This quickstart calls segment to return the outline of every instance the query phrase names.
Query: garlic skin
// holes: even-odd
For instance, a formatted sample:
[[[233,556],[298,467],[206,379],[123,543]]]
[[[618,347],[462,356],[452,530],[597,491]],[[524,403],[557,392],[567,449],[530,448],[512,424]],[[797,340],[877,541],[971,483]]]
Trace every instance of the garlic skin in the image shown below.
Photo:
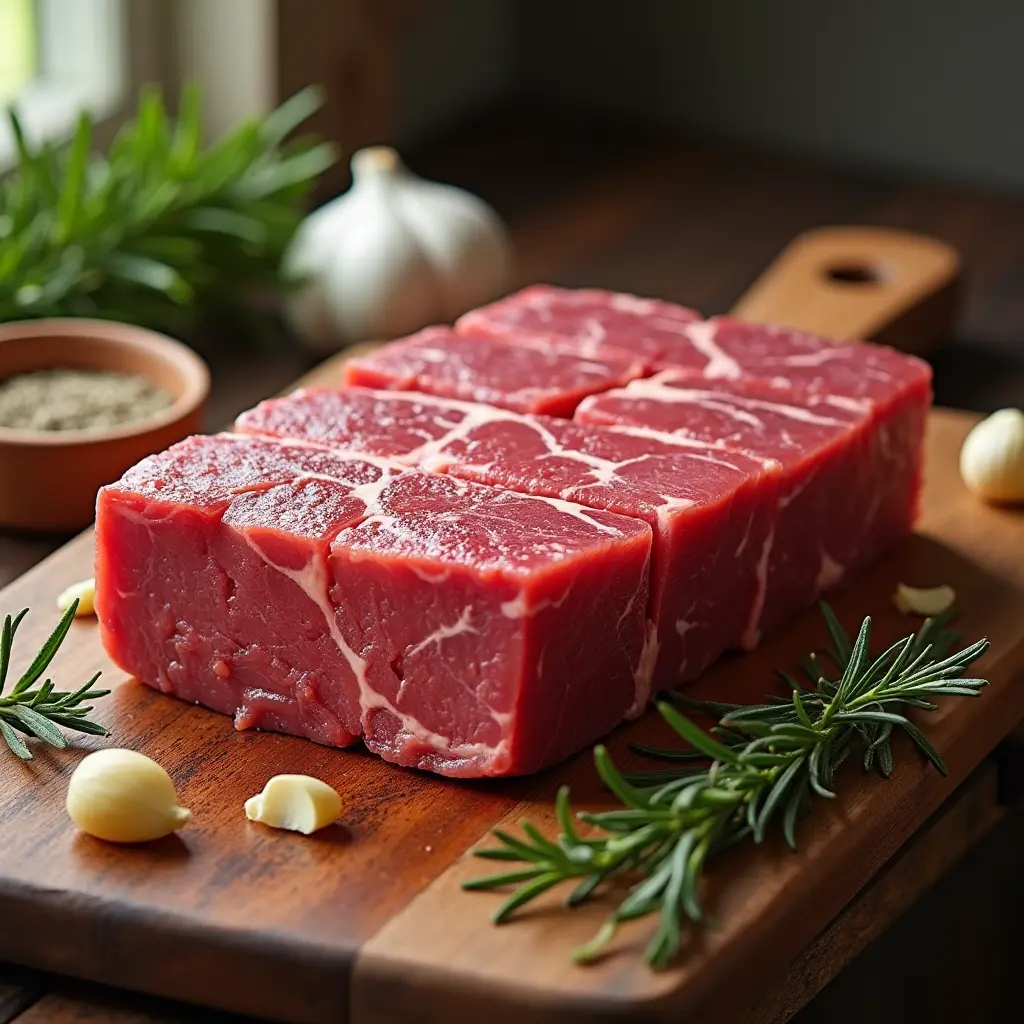
[[[178,805],[174,785],[164,769],[143,754],[128,749],[106,749],[89,754],[76,768],[70,779],[66,803],[67,812],[79,829],[97,838],[116,843],[140,843],[162,838],[183,827],[190,819],[191,813]]]
[[[998,411],[976,425],[966,437],[960,453],[960,472],[966,486],[985,500],[1006,503],[1024,501],[1024,412],[1014,408],[1005,408]]]
[[[95,580],[91,578],[67,587],[57,598],[57,605],[60,611],[65,612],[77,598],[79,602],[75,612],[75,618],[90,616],[95,613],[94,605],[95,593]]]
[[[513,256],[506,229],[493,210],[476,196],[453,186],[427,181],[409,172],[393,149],[381,146],[359,150],[351,161],[353,184],[349,191],[312,213],[301,225],[284,259],[284,273],[309,280],[290,298],[285,309],[292,327],[309,350],[326,353],[359,341],[395,338],[434,323],[451,322],[463,313],[508,291]]]
[[[284,774],[270,778],[261,793],[248,799],[244,805],[247,818],[274,828],[300,832],[308,835],[335,822],[341,813],[341,798],[337,791],[322,781],[311,776],[291,774]]]
[[[954,605],[956,598],[955,590],[947,584],[928,588],[915,588],[900,582],[892,599],[900,613],[927,616],[935,616],[943,613]]]

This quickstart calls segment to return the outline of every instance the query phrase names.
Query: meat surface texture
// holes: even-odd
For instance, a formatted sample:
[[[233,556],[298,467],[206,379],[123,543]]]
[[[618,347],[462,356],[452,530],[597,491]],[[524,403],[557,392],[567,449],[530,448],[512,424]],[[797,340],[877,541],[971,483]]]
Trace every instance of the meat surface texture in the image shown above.
[[[930,371],[923,361],[883,346],[864,344],[843,345],[796,329],[752,324],[727,317],[716,317],[709,320],[688,323],[681,330],[680,341],[672,351],[659,361],[659,368],[713,382],[757,379],[776,388],[806,390],[850,399],[878,397],[894,394],[894,384],[906,385],[913,379],[923,379],[930,384]]]
[[[594,289],[566,289],[543,285],[534,285],[480,309],[469,312],[459,319],[455,328],[463,333],[570,352],[587,358],[615,354],[642,360],[647,368],[670,364],[675,351],[687,345],[684,325],[700,319],[699,314],[687,308],[659,300]]]
[[[402,462],[526,494],[554,497],[640,519],[652,526],[654,541],[650,604],[651,640],[647,653],[652,685],[661,689],[695,677],[728,648],[737,646],[754,625],[764,600],[764,551],[772,535],[781,466],[774,461],[725,450],[717,444],[627,427],[605,429],[550,417],[529,416],[471,403],[352,388],[344,391],[311,390],[268,401],[238,419],[237,429],[295,439],[322,440],[345,449],[391,456]],[[331,424],[327,438],[320,434],[324,423]]]
[[[363,734],[368,747],[390,760],[451,775],[528,773],[561,760],[612,729],[636,706],[646,629],[651,530],[639,521],[554,500],[539,500],[446,477],[410,473],[388,488],[371,516],[333,540],[330,557],[331,597],[340,621],[351,625],[367,658]]]
[[[698,315],[673,304],[597,290],[575,291],[538,285],[466,315],[453,328],[434,327],[348,362],[336,389],[307,389],[262,403],[239,417],[232,433],[190,439],[145,460],[98,494],[96,604],[104,643],[117,664],[153,687],[235,717],[236,727],[279,730],[340,747],[359,741],[394,763],[460,777],[524,774],[559,761],[642,711],[653,689],[678,685],[698,675],[726,649],[750,646],[908,534],[916,516],[931,375],[926,363],[879,346],[835,344],[802,332]]]
[[[411,470],[379,457],[242,436],[191,439],[141,463],[99,496],[97,523],[97,609],[106,650],[122,668],[154,687],[235,717],[237,727],[280,730],[341,747],[360,739],[389,761],[455,776],[506,775],[533,771],[565,757],[610,730],[636,706],[645,645],[651,529],[639,520]]]
[[[406,339],[386,345],[368,355],[346,362],[342,380],[349,385],[408,390],[487,403],[515,410],[569,417],[582,398],[626,383],[645,372],[645,364],[620,352],[583,357],[568,353],[505,343],[487,337],[458,334],[446,327],[431,327]]]
[[[755,457],[775,459],[782,465],[774,533],[766,555],[764,604],[743,644],[749,647],[824,592],[841,583],[909,532],[916,516],[921,483],[923,431],[930,400],[930,375],[919,361],[899,356],[901,373],[873,380],[871,397],[828,394],[818,387],[785,387],[764,377],[711,382],[673,371],[585,401],[575,415],[582,423],[642,426],[692,440],[713,441]],[[856,377],[849,359],[840,364],[852,383]],[[862,350],[865,363],[873,358],[867,346],[850,346],[850,352]]]

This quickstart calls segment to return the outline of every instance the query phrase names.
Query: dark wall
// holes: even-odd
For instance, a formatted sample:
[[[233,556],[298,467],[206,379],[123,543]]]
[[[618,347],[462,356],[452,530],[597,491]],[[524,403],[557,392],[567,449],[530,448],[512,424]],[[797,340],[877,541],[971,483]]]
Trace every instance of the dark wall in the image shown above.
[[[606,112],[683,131],[737,139],[856,164],[987,184],[1024,187],[1024,2],[1020,0],[520,0],[515,4],[517,36],[515,87],[549,104]]]

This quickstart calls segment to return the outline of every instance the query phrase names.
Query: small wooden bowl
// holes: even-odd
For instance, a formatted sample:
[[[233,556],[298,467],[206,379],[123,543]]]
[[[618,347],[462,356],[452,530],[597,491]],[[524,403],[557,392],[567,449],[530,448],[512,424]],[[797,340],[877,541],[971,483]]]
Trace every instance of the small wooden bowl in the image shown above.
[[[90,431],[38,432],[0,428],[0,527],[45,532],[69,532],[85,526],[93,519],[97,488],[118,478],[134,463],[200,430],[210,382],[206,364],[186,346],[165,336],[126,324],[90,319],[53,319],[0,324],[0,381],[20,373],[59,368],[102,370],[141,374],[173,395],[173,404],[153,417],[116,427]]]

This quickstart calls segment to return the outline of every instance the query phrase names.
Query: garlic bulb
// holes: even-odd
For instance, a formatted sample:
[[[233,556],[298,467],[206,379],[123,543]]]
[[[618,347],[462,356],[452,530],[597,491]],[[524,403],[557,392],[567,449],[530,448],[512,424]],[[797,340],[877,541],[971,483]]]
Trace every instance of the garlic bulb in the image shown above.
[[[421,179],[406,169],[393,148],[373,147],[356,152],[352,160],[353,184],[349,191],[311,214],[300,227],[285,259],[285,272],[309,280],[290,300],[287,311],[292,326],[310,350],[326,352],[352,342],[398,337],[433,323],[450,322],[468,310],[497,297],[508,289],[512,255],[505,228],[489,205],[462,189]]]
[[[960,473],[967,487],[984,499],[996,502],[1015,502],[1024,500],[1024,412],[1018,409],[1008,408],[997,411],[974,427],[965,440],[960,453]]]
[[[107,841],[121,843],[145,842],[167,836],[190,821],[190,812],[178,805],[173,783],[164,769],[143,754],[125,749],[106,749],[89,754],[76,768],[70,779],[66,803],[67,812],[75,824],[84,832]]]
[[[303,775],[286,774],[271,777],[261,793],[248,799],[244,806],[247,818],[275,828],[301,832],[307,835],[335,822],[341,811],[341,799],[339,794],[329,785],[314,777]]]

